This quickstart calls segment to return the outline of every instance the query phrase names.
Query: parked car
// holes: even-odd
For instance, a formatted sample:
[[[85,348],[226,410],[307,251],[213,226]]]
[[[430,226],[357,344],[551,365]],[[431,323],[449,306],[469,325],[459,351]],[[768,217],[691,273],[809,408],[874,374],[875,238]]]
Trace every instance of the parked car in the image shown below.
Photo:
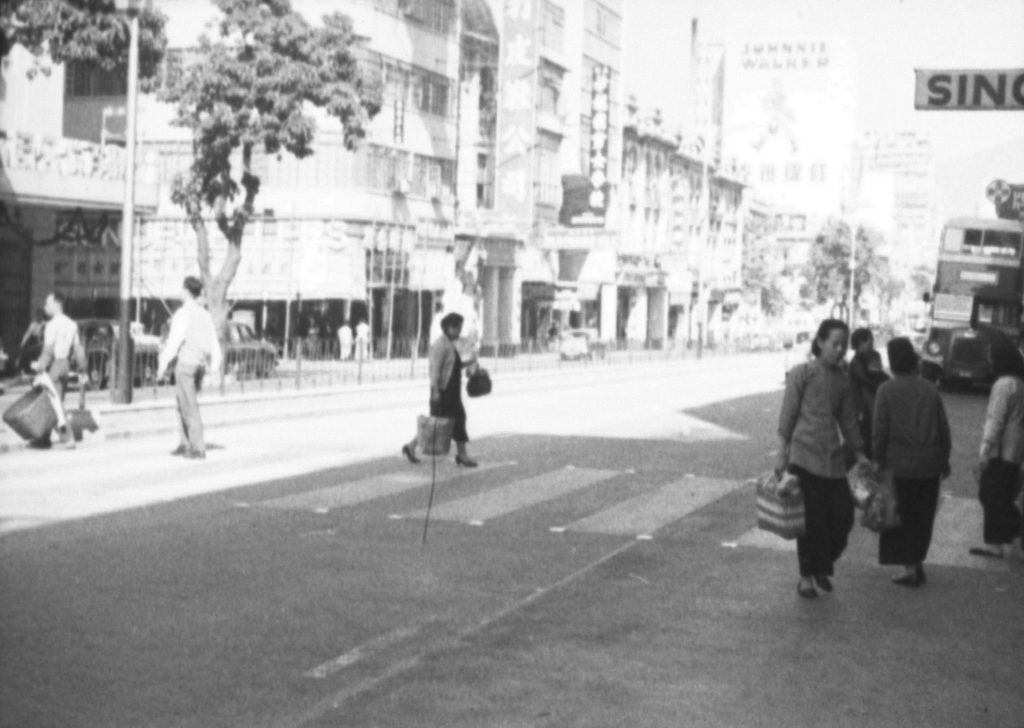
[[[598,333],[596,329],[575,329],[564,332],[559,344],[559,355],[562,360],[594,359],[595,355],[604,358],[606,351],[606,345],[598,339]]]
[[[118,342],[119,322],[112,319],[84,319],[77,322],[80,340],[86,352],[88,381],[95,390],[108,388],[114,375],[114,367]],[[133,326],[132,335],[134,356],[133,367],[133,386],[142,386],[153,382],[157,373],[160,344],[159,337],[145,334],[141,329]]]
[[[225,362],[225,374],[233,375],[236,379],[257,378],[269,378],[274,375],[278,362],[278,349],[272,344],[256,336],[252,329],[246,322],[227,321],[227,341],[224,354]]]

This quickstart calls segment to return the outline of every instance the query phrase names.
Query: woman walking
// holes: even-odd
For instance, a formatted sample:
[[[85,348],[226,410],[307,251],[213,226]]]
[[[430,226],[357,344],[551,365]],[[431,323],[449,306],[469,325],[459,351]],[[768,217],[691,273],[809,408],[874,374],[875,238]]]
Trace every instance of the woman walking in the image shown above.
[[[457,343],[461,335],[464,320],[462,314],[450,313],[441,319],[442,335],[433,342],[429,350],[430,407],[431,416],[454,419],[452,438],[457,446],[456,464],[465,467],[477,467],[477,463],[468,456],[467,450],[468,436],[466,428],[466,413],[461,399],[462,380],[461,371],[465,366],[470,374],[476,369],[477,363],[471,360],[468,364],[463,361],[459,353]],[[412,463],[421,462],[416,455],[418,436],[402,447],[402,453]]]
[[[1001,559],[1006,549],[1021,532],[1021,514],[1014,502],[1020,482],[1020,468],[1024,455],[1024,360],[1015,346],[1006,337],[996,336],[991,342],[990,355],[995,381],[991,390],[979,454],[977,469],[979,476],[979,495],[984,515],[983,535],[985,546],[969,549],[971,554]]]
[[[938,501],[940,480],[950,474],[951,438],[949,424],[942,400],[935,386],[918,376],[918,358],[909,339],[901,337],[889,341],[887,349],[893,379],[882,384],[877,391],[872,431],[875,462],[878,469],[891,471],[901,524],[898,528],[883,531],[879,538],[879,562],[884,565],[902,565],[905,571],[892,579],[900,586],[918,587],[927,581],[923,566],[929,548]]]
[[[800,578],[797,589],[799,596],[806,598],[818,597],[818,589],[830,593],[835,563],[845,549],[854,520],[854,504],[845,473],[844,441],[860,463],[868,464],[857,421],[857,408],[850,381],[842,367],[849,335],[848,326],[840,320],[826,319],[820,325],[812,345],[813,360],[793,367],[788,376],[779,425],[780,446],[776,468],[777,475],[786,470],[796,475],[804,498],[806,527],[805,534],[796,540]]]

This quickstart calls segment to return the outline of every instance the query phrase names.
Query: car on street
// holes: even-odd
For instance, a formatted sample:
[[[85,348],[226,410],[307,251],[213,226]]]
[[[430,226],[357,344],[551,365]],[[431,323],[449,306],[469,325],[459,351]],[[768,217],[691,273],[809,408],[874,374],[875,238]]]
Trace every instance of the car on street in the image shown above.
[[[275,374],[278,363],[278,350],[273,344],[257,336],[248,323],[233,321],[227,321],[227,339],[224,355],[225,373],[238,379],[259,378],[270,378]]]
[[[88,381],[94,389],[105,389],[111,386],[118,342],[119,322],[113,319],[90,318],[78,320],[79,338],[86,352]],[[133,386],[141,386],[151,383],[156,376],[160,346],[160,337],[146,334],[137,327],[133,326],[132,337],[134,359],[133,364]]]
[[[598,333],[596,329],[571,329],[564,333],[559,343],[559,356],[561,360],[577,360],[584,359],[593,360],[596,356],[605,357],[605,344],[598,339]]]

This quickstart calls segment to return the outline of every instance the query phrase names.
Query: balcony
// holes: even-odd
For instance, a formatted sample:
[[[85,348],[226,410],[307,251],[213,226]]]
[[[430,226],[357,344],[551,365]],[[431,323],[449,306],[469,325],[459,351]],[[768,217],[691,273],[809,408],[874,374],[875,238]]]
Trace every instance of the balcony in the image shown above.
[[[20,203],[90,209],[120,209],[124,198],[124,178],[126,166],[126,153],[123,148],[63,137],[54,138],[20,131],[0,131],[0,197]],[[158,187],[152,184],[136,183],[136,208],[142,210],[156,210]]]

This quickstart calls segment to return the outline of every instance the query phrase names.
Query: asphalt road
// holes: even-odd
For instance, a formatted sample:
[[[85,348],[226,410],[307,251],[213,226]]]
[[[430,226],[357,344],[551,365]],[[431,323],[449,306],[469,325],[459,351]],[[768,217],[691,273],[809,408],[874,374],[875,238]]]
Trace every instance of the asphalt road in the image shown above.
[[[411,466],[394,456],[417,407],[396,394],[375,408],[312,421],[295,436],[318,450],[329,437],[365,452],[336,466],[249,485],[195,488],[200,473],[155,457],[167,443],[121,443],[119,449],[71,452],[89,469],[74,485],[107,504],[84,519],[64,510],[0,537],[0,726],[274,726],[709,726],[848,725],[1024,726],[1022,672],[1024,569],[1018,562],[988,563],[965,554],[980,528],[969,471],[986,402],[983,395],[948,395],[955,442],[954,477],[947,481],[928,587],[910,592],[888,584],[888,571],[874,564],[874,537],[859,527],[838,572],[836,594],[810,603],[796,598],[795,557],[783,542],[754,530],[753,494],[742,482],[770,465],[780,394],[774,359],[693,369],[639,369],[631,376],[580,377],[553,387],[522,387],[470,405],[472,448],[484,467],[471,472],[440,461],[427,543],[421,544],[432,463]],[[231,452],[252,441],[280,460],[270,423],[215,433],[227,450],[212,453],[208,467],[232,467]],[[179,497],[116,500],[127,482],[147,479],[180,486]],[[108,452],[139,460],[123,470],[101,466]],[[9,467],[10,483],[29,476],[32,461],[17,459]],[[50,472],[45,492],[57,494],[64,470]]]

